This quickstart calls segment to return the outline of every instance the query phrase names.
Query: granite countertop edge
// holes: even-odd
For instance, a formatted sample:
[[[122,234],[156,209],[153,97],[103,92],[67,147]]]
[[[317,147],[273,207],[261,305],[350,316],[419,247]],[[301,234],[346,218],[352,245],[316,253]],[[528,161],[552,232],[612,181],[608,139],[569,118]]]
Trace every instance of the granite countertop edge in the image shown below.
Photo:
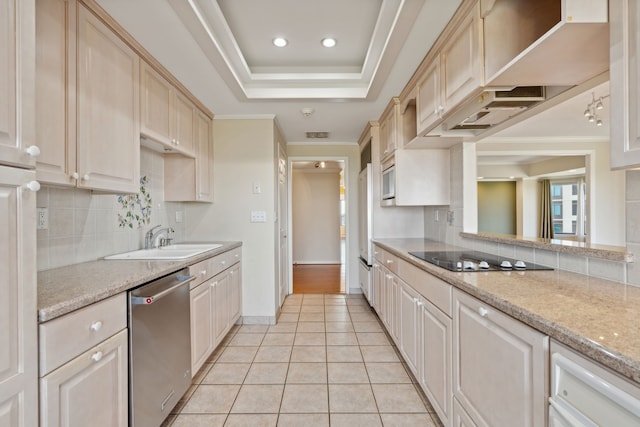
[[[160,277],[167,275],[209,258],[242,246],[242,242],[236,241],[209,241],[207,242],[184,242],[188,243],[217,243],[223,246],[186,259],[178,260],[108,260],[102,259],[38,272],[38,294],[37,315],[40,323],[49,321],[61,316],[112,296],[129,290]]]
[[[440,267],[435,266],[410,255],[405,249],[400,249],[396,243],[399,239],[374,239],[374,243],[396,256],[488,304],[502,312],[522,322],[555,340],[564,344],[578,352],[604,365],[610,369],[640,385],[640,361],[594,341],[566,326],[541,316],[497,295],[477,287],[465,281],[464,277]],[[447,250],[459,250],[464,248],[452,246],[447,246]],[[612,286],[628,286],[615,282],[611,282]],[[424,242],[445,245],[439,242],[424,240]],[[424,239],[413,239],[417,241]]]

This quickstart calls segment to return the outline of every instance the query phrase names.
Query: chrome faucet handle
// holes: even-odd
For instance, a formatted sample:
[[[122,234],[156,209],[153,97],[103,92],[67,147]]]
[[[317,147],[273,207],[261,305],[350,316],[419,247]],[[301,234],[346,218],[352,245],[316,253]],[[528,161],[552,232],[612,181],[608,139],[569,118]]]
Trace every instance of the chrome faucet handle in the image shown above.
[[[160,227],[161,227],[160,223],[159,225],[155,226],[148,230],[145,234],[145,249],[150,249],[153,241],[154,234],[154,230]]]

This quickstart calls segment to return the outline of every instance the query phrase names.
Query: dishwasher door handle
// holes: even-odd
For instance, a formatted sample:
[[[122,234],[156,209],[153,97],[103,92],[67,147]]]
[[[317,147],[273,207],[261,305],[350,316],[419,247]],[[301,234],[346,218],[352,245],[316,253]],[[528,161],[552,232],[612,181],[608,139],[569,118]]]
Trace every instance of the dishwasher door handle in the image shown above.
[[[197,277],[193,276],[179,276],[178,280],[168,283],[166,288],[162,290],[151,295],[143,296],[131,296],[130,300],[132,305],[147,305],[152,304],[167,295],[171,293],[178,288],[192,281]]]

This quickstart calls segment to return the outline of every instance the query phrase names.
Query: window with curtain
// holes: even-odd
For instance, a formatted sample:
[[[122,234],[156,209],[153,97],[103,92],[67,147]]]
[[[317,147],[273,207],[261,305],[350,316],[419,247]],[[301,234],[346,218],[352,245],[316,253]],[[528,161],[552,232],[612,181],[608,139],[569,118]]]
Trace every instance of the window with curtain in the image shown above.
[[[553,233],[556,238],[571,237],[575,237],[582,240],[586,235],[586,214],[585,210],[586,202],[586,184],[583,177],[577,177],[568,179],[555,179],[550,181],[551,189],[551,204]]]

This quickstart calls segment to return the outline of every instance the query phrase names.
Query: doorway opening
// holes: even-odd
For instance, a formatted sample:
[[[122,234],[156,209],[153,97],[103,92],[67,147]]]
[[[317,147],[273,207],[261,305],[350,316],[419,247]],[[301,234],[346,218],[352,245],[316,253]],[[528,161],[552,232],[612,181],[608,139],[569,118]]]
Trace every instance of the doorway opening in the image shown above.
[[[345,179],[344,180],[345,161],[333,159],[312,159],[291,161],[291,197],[292,289],[292,293],[346,293],[346,239],[347,235]]]

